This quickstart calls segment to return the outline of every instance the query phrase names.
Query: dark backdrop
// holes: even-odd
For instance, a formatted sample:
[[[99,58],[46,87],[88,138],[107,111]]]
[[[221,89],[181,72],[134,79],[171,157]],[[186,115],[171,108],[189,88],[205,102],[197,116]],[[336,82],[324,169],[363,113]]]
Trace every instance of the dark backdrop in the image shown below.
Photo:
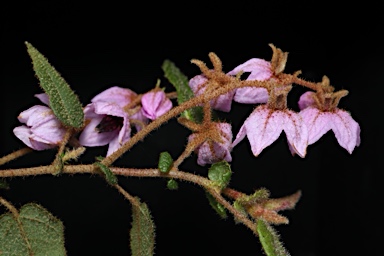
[[[382,181],[381,152],[379,148],[383,141],[379,119],[382,115],[383,70],[380,33],[383,23],[378,13],[378,8],[368,2],[344,5],[320,1],[293,2],[283,1],[245,1],[212,3],[208,1],[174,2],[103,2],[55,1],[10,1],[1,5],[1,97],[0,152],[4,155],[24,146],[12,133],[12,129],[19,124],[16,117],[22,111],[39,102],[33,95],[41,92],[23,41],[28,41],[48,58],[79,96],[84,105],[96,94],[113,85],[128,87],[141,94],[152,88],[160,78],[167,91],[173,90],[162,74],[161,65],[165,59],[170,59],[190,78],[199,73],[199,69],[189,61],[194,57],[209,63],[208,52],[215,52],[222,60],[225,72],[255,56],[270,60],[272,52],[268,44],[272,43],[289,54],[286,72],[291,73],[300,69],[303,77],[311,81],[319,81],[326,74],[335,88],[349,90],[350,94],[341,100],[340,107],[349,110],[361,127],[361,145],[350,155],[338,145],[333,133],[328,133],[316,144],[309,146],[306,159],[290,156],[284,134],[257,158],[253,157],[246,139],[236,147],[232,154],[233,158],[231,186],[247,193],[261,187],[269,188],[273,197],[285,196],[300,189],[304,193],[295,210],[282,213],[290,219],[290,224],[277,227],[283,241],[292,255],[378,255],[381,213],[377,209],[382,203],[377,186]],[[36,202],[42,205],[63,221],[68,255],[129,255],[128,233],[131,220],[131,205],[97,176],[76,175],[57,178],[40,176],[8,180],[12,189],[0,191],[0,195],[19,207],[28,202]],[[148,178],[119,178],[121,185],[130,193],[139,197],[148,204],[156,224],[156,255],[262,255],[259,242],[245,226],[235,224],[231,217],[222,221],[208,204],[203,191],[193,184],[179,182],[179,191],[167,191],[165,180]],[[115,164],[137,167],[155,167],[159,152],[168,150],[175,159],[183,150],[189,132],[172,119],[141,142]],[[55,153],[48,151],[32,153],[4,166],[8,168],[49,164]],[[224,116],[233,123],[234,136],[254,106],[233,104],[233,114]],[[195,165],[196,156],[188,159],[183,166],[185,170],[206,176],[206,169]],[[89,149],[80,162],[92,162],[95,155],[105,154],[106,148]],[[297,111],[296,102],[304,89],[296,85],[290,94],[290,106]]]

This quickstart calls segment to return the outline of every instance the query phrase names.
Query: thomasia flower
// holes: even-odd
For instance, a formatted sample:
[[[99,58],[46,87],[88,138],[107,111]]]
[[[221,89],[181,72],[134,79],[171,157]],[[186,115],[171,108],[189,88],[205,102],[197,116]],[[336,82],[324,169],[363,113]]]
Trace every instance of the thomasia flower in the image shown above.
[[[19,114],[18,120],[26,125],[19,126],[13,129],[15,136],[25,143],[29,147],[36,150],[43,150],[55,147],[59,145],[63,138],[66,131],[62,124],[56,117],[53,112],[48,106],[40,105],[35,105]],[[48,96],[44,93],[34,95],[44,103],[48,105],[49,101]]]
[[[197,163],[202,166],[207,165],[205,164],[210,164],[224,160],[228,162],[232,161],[232,156],[231,158],[230,150],[232,138],[232,134],[231,125],[228,123],[210,123],[216,127],[212,128],[218,131],[221,142],[212,140],[207,140],[197,147],[196,147],[195,151],[198,156]],[[195,134],[191,134],[188,139],[188,141],[192,141],[197,135]]]
[[[88,123],[80,135],[79,140],[80,144],[91,147],[109,145],[107,153],[107,156],[114,152],[131,138],[131,122],[129,121],[135,120],[139,123],[144,123],[148,120],[142,115],[141,111],[133,109],[125,110],[124,107],[131,103],[138,95],[130,89],[114,86],[102,92],[94,97],[91,101],[84,109],[85,118]],[[141,125],[136,125],[137,130],[141,129]]]
[[[225,112],[229,112],[231,108],[231,103],[233,98],[234,92],[235,91],[231,91],[227,93],[222,95],[210,101],[212,108]],[[189,81],[189,85],[196,96],[198,96],[202,94],[206,91],[207,87],[206,86],[208,79],[203,75],[196,75],[196,76],[190,79]]]
[[[324,134],[331,130],[333,131],[340,146],[346,149],[350,154],[353,152],[354,148],[360,145],[360,125],[351,117],[350,113],[344,110],[337,108],[337,105],[341,97],[346,95],[347,91],[343,90],[335,93],[325,93],[317,94],[313,92],[305,92],[300,98],[298,104],[301,110],[299,114],[308,128],[308,145],[312,144],[319,140]]]
[[[289,149],[303,158],[306,154],[308,131],[300,115],[286,108],[286,97],[288,92],[292,86],[286,86],[282,88],[275,88],[272,92],[273,94],[270,101],[266,104],[259,105],[244,122],[232,144],[232,147],[236,146],[246,135],[251,145],[251,149],[254,155],[257,156],[261,153],[263,149],[272,144],[276,140],[278,139],[282,131],[285,132],[289,145]]]
[[[273,73],[271,69],[271,63],[265,60],[257,58],[253,58],[238,66],[226,74],[231,75],[236,75],[241,72],[250,72],[250,73],[246,80],[253,80],[264,81],[269,79],[272,77]],[[237,88],[235,92],[233,100],[240,103],[253,104],[262,103],[266,103],[268,100],[268,93],[267,89],[258,87],[245,87],[241,88]]]
[[[171,101],[162,90],[157,90],[159,91],[154,91],[146,93],[142,96],[141,101],[142,106],[141,110],[143,115],[148,118],[152,120],[154,120],[168,111],[172,108],[172,103]]]

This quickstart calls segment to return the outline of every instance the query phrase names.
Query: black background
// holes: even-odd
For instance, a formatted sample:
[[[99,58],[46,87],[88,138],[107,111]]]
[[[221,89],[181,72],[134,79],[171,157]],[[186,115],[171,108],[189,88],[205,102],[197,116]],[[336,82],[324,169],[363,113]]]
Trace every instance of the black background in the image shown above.
[[[27,40],[47,57],[75,91],[84,105],[96,94],[113,85],[128,87],[141,94],[154,87],[157,79],[161,79],[161,85],[172,91],[171,86],[163,76],[161,65],[165,59],[170,59],[190,78],[199,73],[199,69],[189,61],[194,57],[209,64],[208,52],[214,52],[222,59],[224,71],[228,71],[249,59],[255,57],[270,60],[273,53],[267,44],[271,43],[289,53],[286,73],[302,70],[302,76],[310,81],[319,81],[326,74],[335,88],[349,90],[349,95],[342,99],[339,106],[348,110],[361,127],[361,144],[351,155],[338,145],[331,131],[314,145],[309,146],[306,159],[290,156],[284,134],[257,158],[253,157],[246,139],[231,152],[233,157],[231,186],[248,194],[260,187],[268,187],[273,197],[281,197],[302,189],[303,195],[295,210],[281,212],[290,219],[290,224],[277,227],[285,246],[292,255],[379,255],[381,213],[378,208],[384,202],[378,193],[378,185],[382,180],[381,151],[379,147],[383,142],[381,130],[383,80],[382,21],[378,7],[368,2],[344,5],[322,1],[290,2],[286,1],[184,2],[124,2],[106,1],[89,3],[72,1],[14,1],[1,5],[1,105],[0,150],[2,156],[25,146],[11,132],[19,123],[16,117],[22,111],[40,102],[33,95],[41,92],[24,44]],[[128,232],[131,220],[130,203],[98,177],[85,175],[65,176],[59,177],[41,176],[9,179],[11,189],[0,192],[2,196],[18,207],[28,202],[35,202],[42,205],[64,222],[67,255],[130,255]],[[139,197],[148,204],[156,225],[156,255],[262,255],[260,243],[245,226],[234,223],[231,217],[222,221],[208,204],[202,189],[192,184],[180,182],[178,191],[166,190],[166,180],[147,178],[120,178],[119,182],[128,192]],[[172,120],[149,135],[115,164],[130,167],[155,167],[159,152],[168,150],[175,159],[182,152],[189,131]],[[55,152],[45,151],[32,153],[2,167],[3,169],[50,164]],[[222,115],[233,124],[234,137],[253,107],[234,103],[231,114]],[[185,170],[206,176],[206,169],[196,165],[194,155],[182,165]],[[95,156],[107,153],[105,148],[90,149],[79,162],[91,163]],[[290,94],[290,108],[297,110],[296,103],[304,88],[296,85]]]

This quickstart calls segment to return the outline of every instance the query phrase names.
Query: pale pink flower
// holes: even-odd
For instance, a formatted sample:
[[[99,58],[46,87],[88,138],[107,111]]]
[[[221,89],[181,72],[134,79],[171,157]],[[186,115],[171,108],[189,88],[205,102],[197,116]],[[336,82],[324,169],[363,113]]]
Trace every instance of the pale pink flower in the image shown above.
[[[314,98],[315,94],[314,92],[305,92],[300,98],[298,103],[301,110],[299,114],[302,118],[308,129],[308,145],[312,144],[319,140],[326,133],[331,130],[333,131],[340,146],[346,149],[350,154],[353,152],[354,148],[360,145],[360,126],[351,116],[349,112],[342,110],[337,107],[329,111],[322,111],[316,107]]]
[[[278,139],[282,131],[285,132],[289,145],[289,149],[293,151],[303,158],[306,154],[308,131],[300,115],[288,109],[280,110],[274,110],[269,108],[265,105],[259,105],[244,122],[232,144],[232,147],[236,146],[246,135],[251,145],[251,149],[254,155],[257,156],[261,153],[263,149],[271,145],[274,141]]]
[[[206,141],[197,147],[195,151],[198,155],[197,163],[202,166],[207,165],[205,164],[210,164],[224,160],[228,162],[232,161],[232,158],[230,152],[232,137],[232,131],[230,123],[215,123],[216,127],[220,132],[221,138],[224,142],[219,143],[212,141]],[[190,141],[197,135],[191,134],[188,139]]]
[[[171,101],[162,90],[157,91],[145,93],[142,97],[141,100],[142,108],[141,110],[143,115],[148,118],[152,120],[156,119],[160,116],[169,111],[172,107],[172,103]]]
[[[231,91],[227,93],[222,95],[210,101],[212,108],[225,112],[229,112],[231,108],[232,98],[233,100],[234,91]],[[189,85],[194,93],[195,96],[198,96],[204,93],[206,89],[206,83],[208,79],[203,75],[196,75],[196,76],[190,79],[189,81]]]
[[[16,137],[29,147],[36,150],[43,150],[52,148],[58,146],[62,140],[64,136],[66,130],[61,123],[56,117],[53,112],[49,107],[41,105],[35,105],[19,114],[18,119],[20,122],[26,124],[14,128],[13,131]],[[44,103],[49,105],[48,96],[44,93],[40,94],[34,95]]]
[[[100,93],[91,100],[92,103],[88,104],[84,109],[85,118],[86,122],[89,122],[82,132],[79,137],[79,141],[81,145],[91,147],[109,145],[107,153],[107,156],[114,152],[130,139],[131,135],[131,125],[130,120],[135,119],[145,123],[147,120],[140,111],[130,115],[123,107],[127,105],[138,95],[130,89],[114,86]],[[141,125],[136,125],[137,130],[141,129]]]
[[[257,58],[253,58],[238,66],[231,71],[226,74],[231,75],[235,75],[241,72],[250,72],[250,73],[246,80],[253,80],[264,81],[269,79],[272,77],[273,73],[271,69],[271,63],[265,60]],[[245,87],[236,89],[233,100],[240,103],[253,104],[262,103],[266,103],[268,100],[268,92],[265,88],[249,87]]]

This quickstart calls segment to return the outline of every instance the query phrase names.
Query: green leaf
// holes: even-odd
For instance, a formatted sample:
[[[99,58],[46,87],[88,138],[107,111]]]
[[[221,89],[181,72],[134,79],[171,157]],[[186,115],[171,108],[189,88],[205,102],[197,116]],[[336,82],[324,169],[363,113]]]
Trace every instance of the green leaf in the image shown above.
[[[277,233],[270,224],[265,221],[261,219],[257,219],[257,229],[259,236],[260,241],[262,245],[263,249],[267,256],[288,256],[290,255],[283,246],[279,239],[279,235]]]
[[[177,190],[178,188],[178,183],[173,179],[169,179],[171,180],[168,180],[167,184],[167,188],[171,190]]]
[[[227,218],[227,215],[225,207],[218,202],[217,201],[210,193],[206,192],[206,196],[212,208],[218,213],[220,217],[224,219]]]
[[[165,60],[162,65],[162,68],[165,74],[165,76],[169,81],[175,88],[177,93],[177,100],[179,105],[188,100],[194,97],[194,94],[188,83],[188,78],[176,67],[174,63],[169,60]],[[203,112],[202,107],[194,107],[187,110],[182,113],[182,116],[197,123],[201,123],[203,118]]]
[[[25,42],[29,54],[32,60],[33,68],[42,88],[49,97],[50,106],[57,118],[67,127],[79,128],[83,127],[84,117],[82,106],[76,94],[71,89],[67,83],[55,69],[41,53],[28,42]]]
[[[0,179],[0,189],[9,189],[9,184],[7,183],[5,179]]]
[[[66,251],[64,245],[64,228],[62,222],[41,206],[32,202],[21,207],[18,217],[16,217],[10,213],[3,214],[0,218],[0,255],[9,256],[13,255],[18,256],[31,256],[29,255],[40,256],[44,255],[57,256],[66,255]]]
[[[160,172],[164,173],[168,173],[170,170],[173,164],[173,160],[171,156],[168,152],[161,152],[160,155],[158,164],[158,168]]]
[[[228,185],[231,178],[232,172],[229,164],[225,161],[220,161],[222,162],[213,163],[208,171],[208,176],[210,180],[214,181],[214,183],[222,189],[226,187]]]
[[[130,231],[130,243],[132,256],[150,256],[154,255],[155,235],[155,227],[151,215],[147,206],[145,203],[141,203],[139,199],[136,197],[138,205],[132,203],[132,227]]]
[[[241,204],[252,204],[260,202],[269,198],[270,194],[270,193],[267,189],[263,188],[260,188],[253,193],[255,194],[250,195],[246,195],[239,198],[236,201]]]
[[[95,166],[96,164],[103,173],[104,173],[105,177],[105,178],[110,185],[116,185],[118,183],[118,179],[117,178],[110,169],[106,166],[99,162],[95,162]]]

